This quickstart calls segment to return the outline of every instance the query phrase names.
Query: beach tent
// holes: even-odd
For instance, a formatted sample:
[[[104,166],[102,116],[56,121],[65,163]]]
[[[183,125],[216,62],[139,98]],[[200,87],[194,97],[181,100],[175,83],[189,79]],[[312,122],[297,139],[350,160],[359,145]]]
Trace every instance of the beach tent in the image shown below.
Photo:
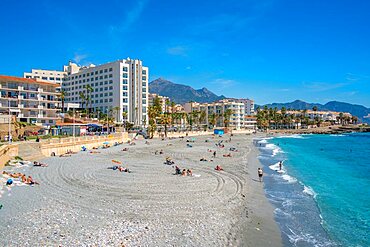
[[[219,135],[224,135],[224,130],[222,129],[214,129],[214,134]]]

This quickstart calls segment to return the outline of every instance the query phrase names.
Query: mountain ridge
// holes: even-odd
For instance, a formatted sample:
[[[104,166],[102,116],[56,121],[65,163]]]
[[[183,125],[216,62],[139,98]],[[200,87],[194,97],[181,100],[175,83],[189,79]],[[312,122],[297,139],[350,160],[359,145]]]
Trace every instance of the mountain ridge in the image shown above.
[[[201,103],[208,103],[227,98],[223,95],[218,96],[208,89],[204,87],[200,89],[195,89],[190,86],[175,83],[170,81],[163,78],[159,78],[154,80],[149,83],[149,92],[157,94],[164,96],[170,97],[170,99],[176,103],[183,104],[188,102],[193,101]]]

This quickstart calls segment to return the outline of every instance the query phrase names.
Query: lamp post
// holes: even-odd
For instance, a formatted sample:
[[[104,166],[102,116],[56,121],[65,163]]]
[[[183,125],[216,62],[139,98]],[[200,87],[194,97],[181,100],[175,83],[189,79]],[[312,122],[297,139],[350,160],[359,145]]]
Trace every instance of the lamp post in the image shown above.
[[[10,138],[11,134],[11,116],[10,105],[10,101],[8,98],[8,115],[9,113],[8,118],[8,141],[10,145],[11,143],[11,136]]]

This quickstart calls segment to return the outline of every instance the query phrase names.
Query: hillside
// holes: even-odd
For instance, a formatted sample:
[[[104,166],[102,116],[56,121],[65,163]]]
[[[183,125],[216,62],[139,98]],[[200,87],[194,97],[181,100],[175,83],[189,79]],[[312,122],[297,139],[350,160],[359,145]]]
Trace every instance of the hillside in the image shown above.
[[[149,89],[150,93],[155,93],[164,96],[170,97],[172,101],[181,104],[192,101],[203,103],[213,102],[224,98],[226,97],[222,95],[218,96],[206,88],[196,90],[189,86],[174,83],[170,81],[160,78],[159,78],[149,83]]]

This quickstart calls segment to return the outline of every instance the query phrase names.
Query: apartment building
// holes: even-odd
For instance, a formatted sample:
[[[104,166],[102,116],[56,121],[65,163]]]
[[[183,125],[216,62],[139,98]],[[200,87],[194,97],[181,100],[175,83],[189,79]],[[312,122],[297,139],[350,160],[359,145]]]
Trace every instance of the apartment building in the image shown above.
[[[169,112],[170,108],[170,106],[166,103],[170,101],[170,99],[169,97],[158,95],[160,94],[156,94],[152,93],[154,94],[149,94],[148,99],[149,97],[149,106],[153,106],[154,104],[155,99],[158,98],[161,109],[161,112]]]
[[[245,122],[244,118],[245,114],[245,104],[241,102],[237,102],[236,100],[229,99],[225,99],[216,102],[210,103],[201,103],[193,102],[185,103],[184,107],[184,111],[188,113],[195,111],[204,112],[206,113],[206,117],[203,124],[209,124],[209,117],[214,114],[216,118],[216,126],[220,127],[224,126],[224,114],[229,108],[232,112],[229,121],[229,126],[233,128],[238,129],[244,128],[244,124]]]
[[[25,78],[32,79],[37,79],[50,82],[53,83],[59,84],[59,88],[60,87],[64,78],[67,74],[67,72],[62,71],[50,70],[36,69],[32,69],[31,72],[25,72],[23,77]]]
[[[66,92],[65,103],[78,103],[85,108],[86,106],[93,111],[100,111],[109,115],[114,109],[115,113],[111,115],[118,122],[127,121],[139,126],[148,125],[147,109],[148,105],[148,89],[149,71],[148,67],[143,66],[141,60],[128,58],[97,66],[93,65],[81,67],[77,67],[72,62],[63,69],[68,73],[62,85],[62,89]],[[127,117],[123,118],[123,112],[127,113]]]
[[[318,120],[327,121],[333,121],[338,122],[338,118],[339,119],[342,113],[343,117],[352,117],[352,115],[350,113],[330,111],[320,111],[306,110],[305,112],[301,111],[292,110],[285,113],[288,115],[292,115],[295,117],[300,117],[304,115],[304,117],[308,117],[311,120],[320,119]],[[281,113],[281,111],[278,112]]]
[[[52,82],[48,82],[41,79],[32,79],[9,76],[0,75],[0,114],[11,114],[16,117],[17,121],[37,124],[46,126],[55,125],[57,119],[59,119],[58,96],[60,94],[55,91],[59,84]]]

